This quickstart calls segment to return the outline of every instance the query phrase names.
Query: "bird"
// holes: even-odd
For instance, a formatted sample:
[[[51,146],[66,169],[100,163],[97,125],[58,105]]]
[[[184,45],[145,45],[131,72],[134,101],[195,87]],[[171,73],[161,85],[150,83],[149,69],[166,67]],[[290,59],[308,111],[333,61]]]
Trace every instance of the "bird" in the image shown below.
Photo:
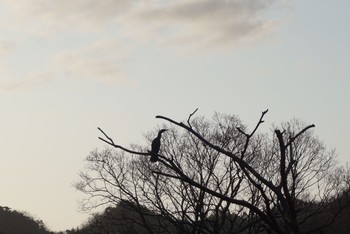
[[[168,130],[166,129],[161,129],[158,133],[157,137],[153,140],[151,146],[151,150],[150,154],[151,156],[150,161],[153,162],[157,162],[158,160],[158,153],[160,149],[161,141],[161,134],[166,131]]]

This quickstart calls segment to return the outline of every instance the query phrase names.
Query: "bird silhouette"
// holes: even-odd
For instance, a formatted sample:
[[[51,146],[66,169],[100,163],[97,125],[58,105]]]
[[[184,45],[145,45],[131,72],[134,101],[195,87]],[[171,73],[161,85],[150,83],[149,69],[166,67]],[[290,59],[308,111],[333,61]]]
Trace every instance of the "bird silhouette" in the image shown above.
[[[161,141],[161,134],[166,131],[168,131],[165,129],[161,129],[158,133],[158,135],[152,142],[150,155],[151,155],[150,161],[153,162],[159,161],[158,160],[158,153],[160,149]]]

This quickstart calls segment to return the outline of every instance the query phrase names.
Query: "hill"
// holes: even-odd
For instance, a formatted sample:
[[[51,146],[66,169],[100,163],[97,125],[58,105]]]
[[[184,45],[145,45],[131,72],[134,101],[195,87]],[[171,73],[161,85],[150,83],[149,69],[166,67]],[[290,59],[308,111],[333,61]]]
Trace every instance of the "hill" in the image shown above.
[[[25,213],[13,210],[12,209],[8,207],[4,207],[0,206],[0,234],[53,234],[53,232],[48,231],[44,224],[42,220],[40,220],[36,219],[29,215]]]

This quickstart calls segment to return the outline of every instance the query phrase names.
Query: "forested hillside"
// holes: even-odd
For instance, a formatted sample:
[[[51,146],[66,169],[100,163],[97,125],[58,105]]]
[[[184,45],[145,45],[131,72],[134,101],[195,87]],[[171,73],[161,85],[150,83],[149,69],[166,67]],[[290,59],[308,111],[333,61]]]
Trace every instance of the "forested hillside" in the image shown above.
[[[87,222],[80,228],[63,231],[60,234],[64,233],[69,234],[108,234],[112,233],[117,234],[127,233],[132,234],[163,233],[164,230],[160,230],[159,222],[168,222],[168,231],[175,234],[180,232],[171,221],[166,220],[158,214],[143,207],[140,207],[128,201],[120,202],[116,207],[109,207],[105,209],[105,211],[99,214],[93,214]],[[0,234],[52,234],[56,233],[48,230],[42,220],[34,218],[24,212],[20,212],[7,207],[0,206]],[[350,209],[347,208],[341,212],[333,224],[326,228],[320,231],[320,233],[327,234],[347,234],[350,229]],[[232,214],[232,216],[227,218],[226,226],[233,222],[240,223],[245,221],[244,217],[238,217]],[[313,225],[328,219],[327,217],[321,216],[311,222],[306,223],[305,225]],[[249,233],[249,229],[247,229],[238,231],[238,233]],[[139,212],[143,213],[146,218],[144,221]],[[338,202],[342,203],[344,198],[341,198]],[[312,207],[312,204],[304,204],[311,207]],[[230,233],[229,231],[222,233]]]
[[[34,218],[29,215],[22,212],[16,211],[8,207],[4,207],[0,206],[0,234],[52,234],[53,232],[48,231],[46,227],[42,220],[39,220]]]
[[[104,212],[100,214],[96,214],[92,215],[89,221],[79,229],[67,231],[67,234],[76,234],[80,233],[89,234],[95,233],[102,234],[121,234],[125,233],[134,234],[161,233],[187,233],[178,230],[172,222],[164,219],[161,215],[148,210],[144,207],[140,207],[128,201],[120,202],[116,207],[107,207]],[[350,209],[346,208],[340,212],[335,221],[328,227],[320,230],[316,233],[329,234],[348,234],[350,229]],[[225,222],[228,228],[223,228],[221,233],[226,234],[232,233],[232,229],[228,226],[233,223],[240,224],[247,222],[246,218],[233,215],[226,217],[227,221]],[[314,219],[303,224],[307,226],[317,226],[320,222],[324,222],[329,219],[324,214],[318,216]],[[241,233],[243,234],[252,233],[248,226],[253,225],[260,221],[256,219],[254,224],[245,223],[245,229],[235,230],[234,233]],[[164,222],[168,222],[167,230],[163,230],[161,225],[157,225]],[[311,208],[316,205],[312,204],[305,203],[304,205]],[[342,203],[343,198],[336,202]],[[140,211],[143,214],[144,220],[140,214]]]

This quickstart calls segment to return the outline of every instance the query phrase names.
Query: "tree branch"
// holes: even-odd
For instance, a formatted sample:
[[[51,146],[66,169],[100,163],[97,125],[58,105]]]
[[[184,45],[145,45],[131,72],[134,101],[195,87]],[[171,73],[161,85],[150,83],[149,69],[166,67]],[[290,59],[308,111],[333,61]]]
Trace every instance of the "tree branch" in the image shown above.
[[[116,145],[113,141],[112,138],[109,137],[102,129],[98,127],[98,130],[103,133],[103,134],[109,141],[106,140],[101,137],[99,137],[97,138],[104,142],[114,147],[114,148],[118,148],[129,153],[139,155],[150,155],[150,153],[149,152],[145,153],[147,152],[140,152],[131,150],[124,147],[120,145]]]
[[[298,134],[293,137],[290,138],[290,139],[285,146],[287,147],[296,139],[302,134],[309,129],[315,127],[315,125],[313,124],[310,125],[301,130]]]
[[[207,145],[211,148],[229,157],[234,161],[244,167],[248,170],[259,180],[264,184],[274,191],[277,191],[277,187],[274,186],[271,182],[267,180],[262,176],[251,166],[246,162],[240,158],[228,151],[227,151],[220,147],[211,143],[197,132],[188,126],[184,124],[181,121],[180,123],[173,120],[167,117],[158,115],[157,114],[156,118],[163,119],[173,124],[185,129],[189,132],[194,135],[201,141],[206,145]],[[267,112],[267,110],[263,112],[258,124],[254,131],[255,132],[259,125],[263,122],[262,118]]]
[[[192,127],[190,121],[191,117],[198,111],[198,108],[196,108],[195,111],[192,112],[189,116],[187,122],[190,127],[191,129]]]

